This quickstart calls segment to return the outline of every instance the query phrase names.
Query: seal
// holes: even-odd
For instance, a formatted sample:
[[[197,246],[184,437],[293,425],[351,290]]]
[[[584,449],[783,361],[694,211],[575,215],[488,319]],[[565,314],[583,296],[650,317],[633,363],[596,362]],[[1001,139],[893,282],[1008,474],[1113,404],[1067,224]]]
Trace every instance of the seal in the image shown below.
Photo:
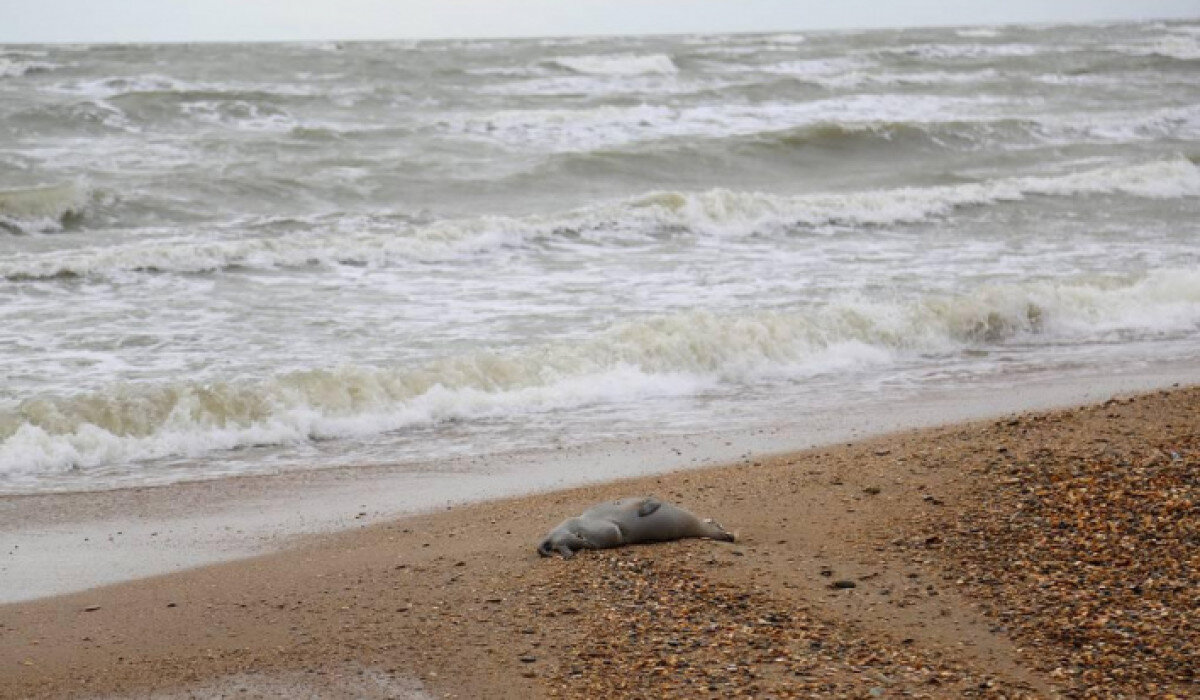
[[[536,549],[541,556],[550,556],[555,552],[568,559],[581,549],[602,549],[634,544],[669,541],[686,538],[707,538],[729,542],[735,541],[735,536],[713,521],[702,519],[683,509],[660,501],[653,497],[633,497],[600,504],[587,510],[579,516],[567,519],[552,530]]]

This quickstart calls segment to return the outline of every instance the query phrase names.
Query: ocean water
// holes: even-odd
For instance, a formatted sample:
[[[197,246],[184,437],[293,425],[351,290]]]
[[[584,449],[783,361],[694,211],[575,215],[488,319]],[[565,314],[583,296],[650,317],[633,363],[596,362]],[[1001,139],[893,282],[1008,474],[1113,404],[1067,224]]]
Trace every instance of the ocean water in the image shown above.
[[[1012,391],[1041,377],[1187,361],[1200,357],[1200,23],[1179,22],[746,35],[307,44],[0,46],[0,493],[96,489],[339,465],[417,462],[735,426],[752,428],[827,407],[966,386]]]

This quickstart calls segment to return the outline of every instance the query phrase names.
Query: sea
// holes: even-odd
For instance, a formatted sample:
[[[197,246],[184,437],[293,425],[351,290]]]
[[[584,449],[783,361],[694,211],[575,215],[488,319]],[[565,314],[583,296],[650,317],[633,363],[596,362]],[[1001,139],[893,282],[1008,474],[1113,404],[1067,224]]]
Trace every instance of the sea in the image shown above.
[[[752,429],[858,402],[905,403],[957,388],[1011,393],[1047,380],[1183,366],[1200,358],[1200,24],[1196,21],[753,34],[369,42],[0,46],[0,494],[90,491],[299,470],[441,461],[736,428]]]

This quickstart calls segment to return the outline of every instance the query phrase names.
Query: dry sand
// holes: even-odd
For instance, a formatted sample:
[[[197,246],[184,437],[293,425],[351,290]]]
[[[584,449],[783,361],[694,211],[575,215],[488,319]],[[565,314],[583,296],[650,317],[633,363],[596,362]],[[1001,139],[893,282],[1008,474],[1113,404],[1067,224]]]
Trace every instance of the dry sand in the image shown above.
[[[72,696],[511,697],[1068,696],[1184,697],[1199,694],[1200,632],[1194,592],[1200,589],[1200,388],[1186,388],[1061,411],[888,435],[868,441],[717,468],[679,473],[469,506],[313,539],[291,551],[0,608],[0,694],[6,697]],[[741,536],[736,545],[699,540],[581,554],[573,560],[539,559],[532,548],[548,528],[600,499],[649,492],[721,521]]]

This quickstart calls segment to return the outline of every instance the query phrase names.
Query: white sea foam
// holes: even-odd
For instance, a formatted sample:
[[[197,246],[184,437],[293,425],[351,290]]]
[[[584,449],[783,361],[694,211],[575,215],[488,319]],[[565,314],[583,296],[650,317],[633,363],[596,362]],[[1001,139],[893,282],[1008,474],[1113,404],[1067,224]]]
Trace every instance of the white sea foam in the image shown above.
[[[802,44],[807,42],[807,37],[800,34],[774,34],[761,37],[761,42],[769,44],[796,45]]]
[[[104,100],[121,94],[143,92],[171,91],[180,92],[188,90],[198,89],[199,85],[161,74],[141,74],[139,75],[67,80],[48,87],[46,91],[85,96],[94,99]]]
[[[886,70],[863,54],[830,58],[812,58],[763,64],[733,64],[720,66],[721,71],[741,74],[750,73],[762,73],[792,77],[804,82],[836,89],[845,89],[871,85],[947,85],[966,84],[996,79],[1001,74],[993,69],[966,71],[936,71],[902,72]]]
[[[1003,78],[1003,74],[993,69],[972,71],[936,71],[891,73],[887,72],[854,70],[843,73],[834,73],[827,75],[811,75],[802,77],[805,81],[831,88],[855,88],[865,86],[914,86],[963,85],[994,81]]]
[[[678,68],[669,56],[662,54],[606,54],[596,55],[565,56],[549,59],[550,63],[578,73],[598,75],[613,75],[674,74],[678,72]]]
[[[944,60],[1025,57],[1055,51],[1052,47],[1027,44],[914,44],[901,47],[879,49],[877,53],[915,57],[927,60]]]
[[[548,216],[506,217],[495,216],[441,221],[425,226],[398,225],[391,219],[360,218],[341,222],[338,232],[196,242],[161,240],[50,254],[18,254],[0,262],[0,276],[12,279],[42,279],[66,275],[99,277],[131,271],[204,272],[235,267],[264,269],[345,263],[378,266],[405,260],[435,260],[470,255],[557,236],[566,231],[601,244],[629,238],[642,239],[663,230],[683,230],[698,235],[732,236],[786,234],[799,227],[848,226],[880,226],[909,223],[946,215],[957,208],[1021,200],[1029,195],[1064,196],[1119,193],[1132,196],[1161,199],[1200,196],[1200,168],[1187,160],[1181,159],[1044,176],[1009,178],[949,186],[787,196],[720,189],[703,192],[660,192]]]
[[[725,80],[681,80],[673,76],[648,74],[644,75],[622,76],[561,75],[502,82],[483,86],[480,90],[484,94],[519,96],[576,96],[585,95],[590,97],[624,95],[687,95],[710,90],[719,90],[735,85],[737,81]]]
[[[195,456],[242,446],[287,444],[316,439],[356,437],[453,420],[516,416],[593,404],[633,401],[655,396],[689,396],[716,388],[887,363],[908,355],[998,344],[1023,336],[1100,337],[1114,331],[1150,333],[1195,328],[1200,324],[1200,273],[1193,270],[1158,271],[1142,278],[986,286],[962,296],[928,296],[909,302],[882,302],[850,297],[812,308],[728,315],[694,311],[622,322],[591,337],[542,345],[507,354],[479,352],[443,358],[418,367],[344,367],[285,373],[262,382],[190,383],[115,386],[99,394],[30,400],[0,414],[0,473],[10,479],[42,473],[173,456]]]
[[[1189,33],[1173,33],[1144,44],[1126,45],[1119,45],[1111,47],[1115,51],[1135,56],[1159,56],[1183,60],[1200,60],[1200,35]]]
[[[863,57],[852,56],[850,57],[814,58],[765,64],[733,64],[721,66],[721,69],[727,72],[744,73],[763,73],[792,76],[815,79],[831,77],[871,67],[872,63]]]
[[[190,118],[204,123],[235,126],[239,130],[252,131],[287,132],[299,126],[298,122],[291,116],[275,108],[257,104],[244,100],[197,100],[182,105],[181,112]]]
[[[956,30],[956,35],[965,38],[992,38],[1000,36],[1000,31],[996,29],[983,27],[985,28],[969,28]]]
[[[1146,110],[1099,112],[1081,115],[1071,115],[1059,117],[1049,116],[1042,117],[1037,120],[1041,136],[1050,142],[1067,143],[1077,143],[1081,141],[1106,142],[1132,142],[1166,138],[1186,140],[1200,138],[1200,103],[1185,106]]]

